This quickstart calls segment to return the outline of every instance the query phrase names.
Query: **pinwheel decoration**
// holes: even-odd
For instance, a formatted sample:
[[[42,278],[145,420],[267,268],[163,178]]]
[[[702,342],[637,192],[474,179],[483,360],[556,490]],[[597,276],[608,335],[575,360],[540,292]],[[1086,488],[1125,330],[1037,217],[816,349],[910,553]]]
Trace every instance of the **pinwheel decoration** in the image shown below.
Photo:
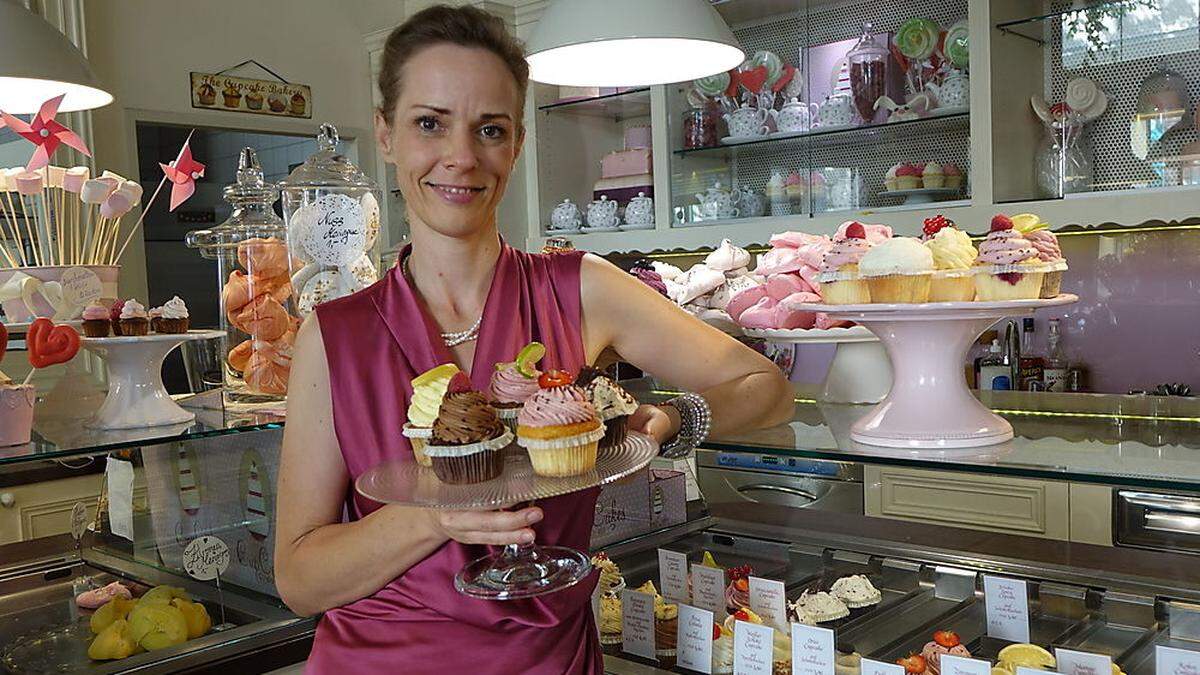
[[[171,199],[168,211],[173,211],[195,193],[195,181],[204,175],[205,165],[194,160],[191,153],[189,141],[183,146],[177,159],[170,164],[159,164],[166,176],[172,183]]]
[[[16,133],[37,146],[26,167],[26,171],[33,172],[48,165],[51,157],[60,144],[65,144],[89,157],[91,153],[83,139],[65,126],[55,120],[58,109],[66,94],[62,94],[43,103],[31,122],[26,122],[7,113],[0,112],[0,119],[4,120],[0,126],[6,125]]]

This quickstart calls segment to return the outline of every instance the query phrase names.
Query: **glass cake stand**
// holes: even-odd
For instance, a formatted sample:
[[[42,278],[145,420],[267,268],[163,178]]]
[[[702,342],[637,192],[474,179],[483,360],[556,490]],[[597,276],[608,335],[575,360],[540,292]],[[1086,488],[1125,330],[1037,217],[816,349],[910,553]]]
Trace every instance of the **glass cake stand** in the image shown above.
[[[534,475],[527,452],[513,445],[503,451],[506,455],[503,473],[496,479],[475,484],[455,485],[441,482],[431,469],[407,460],[392,460],[373,467],[360,475],[355,484],[356,490],[363,496],[378,502],[424,508],[456,510],[492,510],[562,495],[611,483],[644,468],[658,454],[658,444],[648,436],[630,431],[622,444],[599,451],[596,466],[592,471],[576,476],[557,478]],[[567,547],[512,544],[466,564],[455,577],[455,587],[462,594],[481,599],[504,600],[526,598],[565,589],[577,583],[590,573],[592,567],[587,554]]]

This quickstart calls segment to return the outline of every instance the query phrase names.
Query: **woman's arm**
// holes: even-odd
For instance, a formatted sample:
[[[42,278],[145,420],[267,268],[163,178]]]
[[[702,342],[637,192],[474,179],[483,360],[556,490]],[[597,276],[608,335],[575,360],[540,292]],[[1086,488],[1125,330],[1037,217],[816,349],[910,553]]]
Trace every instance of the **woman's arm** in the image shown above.
[[[305,321],[298,333],[289,384],[288,409],[279,473],[275,555],[276,584],[282,599],[296,614],[311,615],[371,595],[432,553],[447,540],[498,545],[533,541],[533,531],[527,527],[543,517],[539,508],[529,508],[514,512],[442,512],[386,505],[359,520],[342,524],[341,517],[347,493],[352,488],[334,431],[328,369],[318,321],[315,314]]]
[[[582,262],[581,279],[584,340],[589,363],[610,346],[631,364],[673,385],[702,394],[712,409],[712,433],[779,425],[791,418],[793,411],[793,390],[778,368],[766,358],[692,316],[633,277],[598,256],[586,255]],[[664,420],[651,421],[651,428],[667,439],[678,430],[678,420],[672,410],[668,429]],[[639,419],[630,421],[634,428],[644,427],[647,412],[639,410]]]

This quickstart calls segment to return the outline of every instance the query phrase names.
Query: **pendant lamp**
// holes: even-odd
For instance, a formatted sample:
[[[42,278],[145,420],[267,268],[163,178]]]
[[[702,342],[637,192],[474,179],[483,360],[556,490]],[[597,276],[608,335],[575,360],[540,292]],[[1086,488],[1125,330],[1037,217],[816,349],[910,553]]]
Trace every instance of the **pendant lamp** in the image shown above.
[[[43,102],[62,94],[66,95],[58,111],[69,112],[97,108],[111,103],[114,97],[102,87],[83,54],[58,29],[13,0],[0,0],[0,109],[11,114],[35,114]]]
[[[644,86],[690,80],[733,69],[744,61],[745,55],[738,42],[722,18],[707,0],[553,0],[541,16],[527,45],[531,79],[542,83],[572,86]]]

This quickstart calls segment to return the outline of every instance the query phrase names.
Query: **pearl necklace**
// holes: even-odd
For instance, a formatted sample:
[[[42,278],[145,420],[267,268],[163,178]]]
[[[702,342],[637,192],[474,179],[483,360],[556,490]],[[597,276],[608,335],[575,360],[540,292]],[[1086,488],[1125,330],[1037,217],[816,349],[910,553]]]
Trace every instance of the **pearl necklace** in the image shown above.
[[[482,313],[477,320],[466,330],[455,332],[441,332],[440,336],[443,340],[448,348],[452,348],[475,340],[478,338],[482,320]],[[412,279],[407,256],[402,263],[402,273],[411,281]]]

